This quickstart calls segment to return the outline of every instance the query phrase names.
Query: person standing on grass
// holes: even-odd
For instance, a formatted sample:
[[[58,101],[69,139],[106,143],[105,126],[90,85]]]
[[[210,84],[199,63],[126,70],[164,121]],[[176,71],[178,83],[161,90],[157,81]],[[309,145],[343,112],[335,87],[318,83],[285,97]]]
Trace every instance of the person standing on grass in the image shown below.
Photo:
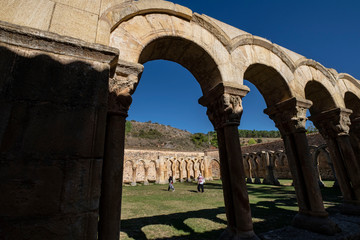
[[[197,189],[199,193],[201,188],[201,192],[204,192],[204,186],[205,180],[203,176],[202,177],[201,172],[198,177],[198,184]]]
[[[173,180],[172,176],[169,176],[169,180],[168,178],[169,183],[168,192],[171,188],[172,191],[175,191],[175,189],[173,185]]]

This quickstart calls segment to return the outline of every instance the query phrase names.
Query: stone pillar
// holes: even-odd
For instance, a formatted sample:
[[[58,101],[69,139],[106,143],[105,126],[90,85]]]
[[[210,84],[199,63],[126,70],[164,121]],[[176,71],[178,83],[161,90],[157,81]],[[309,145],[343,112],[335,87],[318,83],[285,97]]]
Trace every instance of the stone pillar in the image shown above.
[[[251,183],[249,184],[253,183],[252,178],[252,172],[250,160],[250,155],[247,153],[243,155],[243,162],[247,163],[246,164],[246,168],[245,166],[244,169],[247,173],[247,174],[245,172],[245,176],[246,174],[247,176],[246,183]]]
[[[326,141],[329,149],[340,188],[342,192],[344,200],[343,209],[343,213],[360,215],[360,179],[359,175],[360,169],[360,163],[357,159],[349,137],[350,121],[349,117],[352,112],[351,110],[340,108],[336,108],[311,117],[311,119]]]
[[[182,157],[179,161],[179,182],[183,182],[183,168],[184,170],[183,161]]]
[[[137,184],[137,175],[136,177],[137,171],[137,166],[132,166],[132,179],[131,186],[136,186]]]
[[[10,24],[0,21],[0,179],[0,239],[78,239],[97,240],[97,227],[104,149],[108,93],[108,81],[112,71],[112,66],[116,66],[118,50],[101,45],[88,43],[69,37],[65,38],[56,34]]]
[[[199,163],[199,170],[204,178],[205,178],[205,168],[204,159],[202,159]]]
[[[212,171],[211,160],[212,159],[207,156],[204,156],[203,163],[204,161],[204,176],[206,180],[213,180]]]
[[[220,239],[258,239],[253,231],[253,227],[250,207],[245,180],[245,176],[239,139],[238,131],[241,115],[243,110],[241,102],[241,98],[249,91],[247,87],[240,85],[227,85],[221,83],[214,88],[199,100],[200,104],[207,107],[207,114],[217,133],[219,147],[220,165],[224,197],[228,227],[226,231],[221,235]]]
[[[351,118],[351,122],[350,131],[349,131],[351,143],[358,162],[360,162],[360,117],[355,117],[357,118]]]
[[[256,152],[254,152],[250,154],[250,163],[251,167],[252,175],[254,178],[254,183],[257,184],[261,184],[261,182],[259,174],[259,165],[256,161],[257,157],[258,157]]]
[[[166,167],[165,162],[163,157],[159,157],[157,161],[158,170],[157,173],[159,175],[158,178],[158,183],[161,184],[166,184],[168,180],[166,174]]]
[[[264,110],[275,123],[280,132],[284,142],[285,147],[290,169],[293,179],[299,208],[299,212],[293,220],[293,225],[297,227],[306,229],[311,231],[323,233],[329,235],[333,235],[341,230],[328,218],[328,214],[325,210],[319,185],[317,181],[316,174],[311,157],[307,140],[305,127],[306,119],[306,111],[312,104],[310,101],[293,98],[277,104]]]
[[[176,157],[171,163],[171,175],[173,179],[173,183],[177,182],[176,181]]]
[[[109,89],[108,112],[106,134],[104,159],[102,175],[102,180],[100,206],[99,229],[98,240],[118,240],[120,232],[121,203],[122,197],[123,169],[124,155],[125,133],[125,127],[127,112],[132,101],[131,95],[134,91],[138,82],[138,76],[143,70],[143,66],[139,64],[131,64],[119,61],[116,70],[116,74],[114,78],[109,80]],[[133,173],[133,184],[134,182],[134,171]],[[133,171],[137,169],[133,166]],[[135,174],[135,182],[136,180],[136,172]]]
[[[263,181],[264,184],[275,185],[279,186],[280,184],[280,183],[274,174],[274,162],[273,158],[274,152],[272,152],[272,154],[271,158],[269,152],[262,151],[261,153],[262,161],[264,161],[266,164],[266,174]]]
[[[144,185],[149,185],[148,177],[148,173],[149,167],[147,164],[144,168],[145,172],[144,181]]]
[[[317,178],[319,186],[321,187],[319,188],[324,188],[325,186],[323,181],[322,180],[319,168],[319,162],[318,158],[320,151],[318,151],[318,147],[314,147],[316,148],[312,150],[311,155],[313,159],[313,162],[316,173]]]
[[[191,160],[189,159],[186,163],[187,177],[187,182],[191,182]]]

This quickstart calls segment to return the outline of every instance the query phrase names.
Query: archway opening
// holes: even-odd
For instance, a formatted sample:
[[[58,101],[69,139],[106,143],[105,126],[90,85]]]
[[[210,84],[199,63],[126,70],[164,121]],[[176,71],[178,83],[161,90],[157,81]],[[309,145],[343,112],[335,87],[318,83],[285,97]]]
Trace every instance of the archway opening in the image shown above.
[[[350,92],[346,92],[345,95],[344,99],[346,107],[347,108],[352,110],[353,112],[350,116],[351,119],[355,119],[360,117],[360,100],[355,94]]]
[[[277,70],[269,66],[262,64],[251,64],[247,69],[244,74],[244,78],[256,86],[256,87],[264,98],[266,103],[268,107],[285,100],[291,98],[291,93],[288,85],[285,80]]]
[[[324,111],[329,110],[336,108],[336,105],[331,95],[327,89],[320,83],[316,81],[310,81],[306,84],[305,89],[305,95],[306,99],[311,100],[313,104],[312,105],[309,110],[311,115],[314,116]]]
[[[201,47],[195,43],[186,39],[178,37],[163,37],[150,42],[142,51],[139,57],[138,62],[142,64],[152,60],[159,60],[159,59],[172,61],[177,63],[188,69],[199,83],[203,93],[204,93],[221,82],[222,78],[217,64],[209,54]]]

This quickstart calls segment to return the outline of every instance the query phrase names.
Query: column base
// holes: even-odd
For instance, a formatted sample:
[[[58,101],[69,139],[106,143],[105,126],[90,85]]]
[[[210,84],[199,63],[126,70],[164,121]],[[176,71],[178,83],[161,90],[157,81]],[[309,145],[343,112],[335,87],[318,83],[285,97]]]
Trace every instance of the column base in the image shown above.
[[[258,238],[254,232],[255,231],[250,231],[246,232],[236,233],[232,231],[228,228],[220,235],[219,240],[260,240],[260,238]]]
[[[248,183],[252,184],[253,183],[252,178],[247,178],[246,183]]]
[[[295,227],[308,230],[314,232],[331,236],[336,234],[337,233],[341,232],[341,230],[337,225],[337,224],[333,222],[327,217],[321,217],[306,215],[299,213],[294,217],[292,221],[292,225]]]
[[[341,205],[341,213],[347,215],[351,215],[360,216],[360,203],[359,201],[355,201],[353,202],[346,202]]]
[[[136,182],[132,182],[131,185],[132,186],[136,186],[138,184]]]
[[[263,182],[263,184],[270,185],[280,186],[281,185],[279,181],[276,179],[264,179]]]

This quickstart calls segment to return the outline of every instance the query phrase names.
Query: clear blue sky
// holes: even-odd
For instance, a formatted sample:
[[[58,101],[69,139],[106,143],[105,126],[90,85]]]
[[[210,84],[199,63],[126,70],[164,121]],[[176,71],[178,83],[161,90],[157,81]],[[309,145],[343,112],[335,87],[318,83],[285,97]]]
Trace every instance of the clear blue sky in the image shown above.
[[[308,58],[316,60],[326,67],[333,68],[340,72],[346,72],[360,80],[360,0],[304,0],[300,1],[280,0],[174,0],[174,2],[187,7],[198,13],[205,14],[257,36],[263,37],[275,43],[298,53]],[[214,130],[206,115],[206,109],[197,103],[202,94],[199,85],[191,74],[184,68],[176,63],[159,60],[145,63],[145,69],[137,89],[133,96],[133,101],[129,113],[128,120],[149,121],[169,125],[192,132],[206,132]],[[252,91],[243,99],[244,111],[239,129],[276,130],[274,123],[262,112],[266,105],[263,98],[259,93],[255,86],[245,81]]]

